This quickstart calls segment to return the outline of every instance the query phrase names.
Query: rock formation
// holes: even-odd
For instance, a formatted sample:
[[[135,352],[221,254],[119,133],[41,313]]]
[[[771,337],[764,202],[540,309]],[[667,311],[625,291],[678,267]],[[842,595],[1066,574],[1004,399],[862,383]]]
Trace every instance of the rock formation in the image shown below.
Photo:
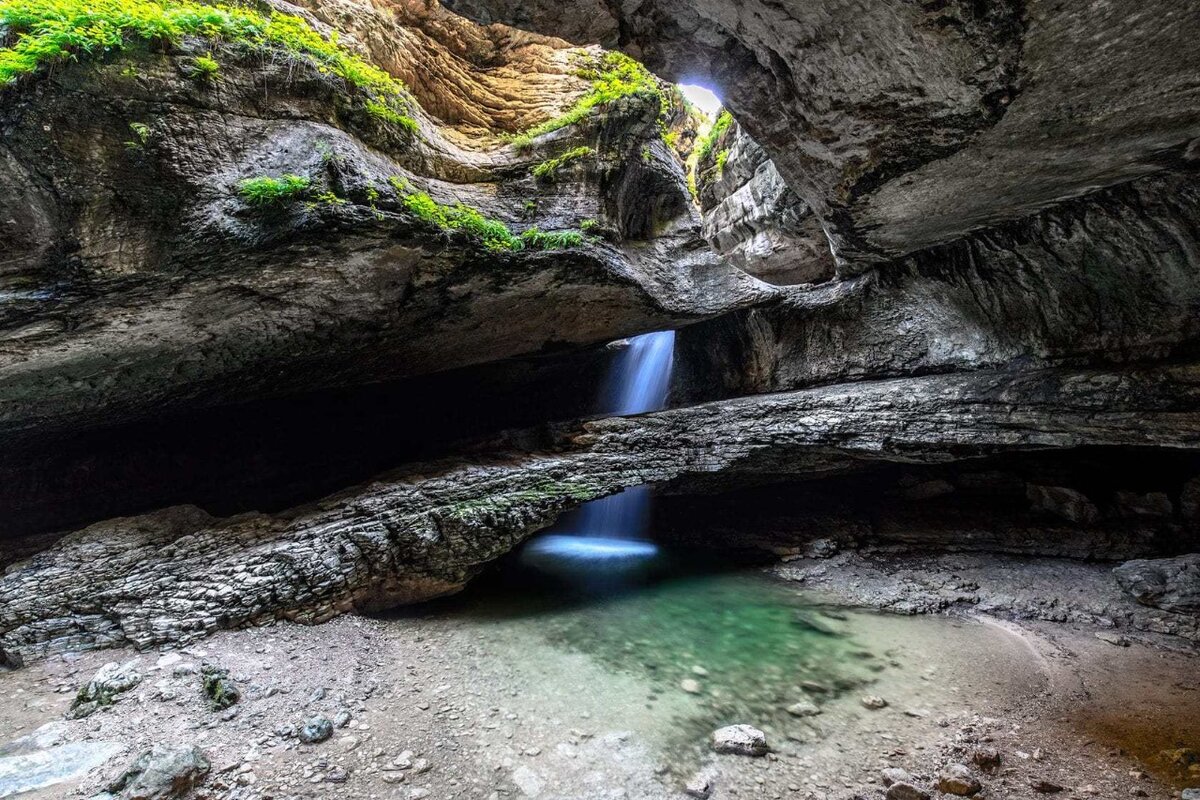
[[[507,0],[309,0],[273,3],[215,34],[197,27],[166,38],[125,31],[119,48],[42,63],[0,58],[0,223],[0,506],[11,528],[0,533],[0,663],[14,664],[52,651],[126,644],[149,647],[281,618],[308,622],[446,595],[570,508],[645,483],[684,498],[843,477],[839,495],[805,509],[758,509],[759,530],[700,529],[719,546],[765,546],[781,554],[873,543],[1072,557],[1141,558],[1106,578],[1154,609],[1147,627],[1194,637],[1194,570],[1200,515],[1200,191],[1195,186],[1200,128],[1196,15],[1167,0],[1103,9],[1038,1],[993,3],[826,0],[783,7],[760,0],[569,4]],[[660,328],[680,328],[670,411],[580,422],[608,360],[603,343]],[[732,112],[703,133],[675,91],[628,56],[668,78],[710,80]],[[988,525],[954,502],[975,481],[1017,509]],[[804,530],[820,514],[857,533],[816,544]],[[1096,459],[1117,472],[1100,498],[1083,487]],[[3,56],[27,33],[18,20],[0,39]],[[941,502],[943,524],[930,526],[917,508]],[[733,509],[737,493],[708,500]]]

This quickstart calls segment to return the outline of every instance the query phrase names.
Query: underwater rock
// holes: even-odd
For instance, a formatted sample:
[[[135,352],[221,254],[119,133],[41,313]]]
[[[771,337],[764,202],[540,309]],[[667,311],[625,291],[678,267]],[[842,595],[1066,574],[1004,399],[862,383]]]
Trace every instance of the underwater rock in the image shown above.
[[[711,747],[716,753],[749,756],[756,757],[766,755],[769,749],[765,734],[760,730],[744,723],[724,727],[714,731],[711,737]]]

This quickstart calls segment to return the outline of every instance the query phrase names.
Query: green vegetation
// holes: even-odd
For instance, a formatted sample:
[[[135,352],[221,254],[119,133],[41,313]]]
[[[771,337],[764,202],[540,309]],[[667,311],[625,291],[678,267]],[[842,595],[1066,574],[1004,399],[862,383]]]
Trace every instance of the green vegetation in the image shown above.
[[[543,180],[553,180],[556,171],[569,162],[595,154],[596,150],[587,146],[579,146],[568,151],[559,156],[536,165],[533,170],[533,175],[537,178]]]
[[[336,35],[326,39],[299,16],[233,5],[200,3],[193,0],[0,0],[0,29],[11,46],[0,48],[0,84],[8,83],[61,60],[100,56],[148,45],[176,44],[189,36],[219,41],[253,51],[274,50],[311,64],[321,72],[336,75],[401,116],[409,110],[409,94],[401,82],[339,45]],[[204,58],[217,65],[210,55],[195,59],[198,65]]]
[[[589,218],[581,221],[579,229],[585,233],[589,233],[600,228],[600,223],[594,219]]]
[[[216,77],[220,69],[219,63],[209,54],[205,54],[194,59],[189,68],[189,77],[202,81],[210,81]]]
[[[387,103],[375,100],[368,100],[365,105],[365,109],[369,115],[383,122],[397,125],[409,133],[416,134],[419,129],[419,125],[413,117],[401,113]]]
[[[717,154],[715,161],[718,172],[718,175],[723,175],[725,165],[730,154],[730,148],[725,148]]]
[[[724,133],[729,129],[733,122],[731,114],[727,111],[722,111],[708,132],[700,138],[697,148],[698,163],[703,162],[711,153],[714,146]]]
[[[535,226],[521,233],[521,238],[524,244],[534,249],[547,250],[566,249],[581,246],[584,241],[583,235],[577,231],[549,232],[542,232]]]
[[[238,186],[238,192],[244,201],[250,205],[262,207],[277,206],[287,202],[300,199],[306,196],[311,186],[310,178],[285,173],[280,179],[267,176],[242,180]]]
[[[136,138],[125,142],[125,147],[132,150],[141,150],[149,140],[151,133],[151,129],[145,123],[137,122],[130,122],[128,126]]]
[[[503,222],[485,217],[476,209],[461,203],[450,205],[438,203],[425,192],[410,192],[407,180],[393,176],[389,181],[401,196],[404,207],[414,216],[430,225],[446,231],[459,231],[480,240],[485,248],[492,252],[515,252],[528,248],[546,250],[576,247],[583,243],[583,236],[578,232],[543,233],[534,227],[516,236]]]
[[[534,139],[578,122],[588,115],[594,108],[605,105],[624,97],[636,95],[658,98],[663,115],[667,112],[669,100],[660,89],[654,77],[643,65],[622,53],[608,52],[599,57],[587,57],[574,74],[591,82],[591,89],[563,114],[524,132],[513,139],[513,144],[519,149],[526,149],[532,145]]]

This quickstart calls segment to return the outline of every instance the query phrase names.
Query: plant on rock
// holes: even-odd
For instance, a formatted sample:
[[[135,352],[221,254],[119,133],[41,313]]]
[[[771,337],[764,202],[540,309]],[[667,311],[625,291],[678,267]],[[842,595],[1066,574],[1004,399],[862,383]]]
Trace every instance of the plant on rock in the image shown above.
[[[199,3],[192,0],[0,0],[0,41],[9,45],[0,48],[0,84],[11,82],[58,61],[100,56],[152,45],[177,44],[189,36],[218,41],[253,51],[270,50],[310,64],[321,72],[336,75],[366,94],[370,101],[386,106],[402,117],[408,113],[411,99],[403,83],[339,45],[336,34],[327,39],[300,17],[270,10],[261,11],[236,5]],[[217,62],[209,55],[195,59],[195,68],[207,78],[215,74]]]
[[[504,222],[485,217],[477,210],[462,203],[450,205],[437,202],[425,192],[408,192],[408,182],[400,178],[393,178],[390,182],[402,196],[402,202],[406,210],[421,221],[445,231],[459,231],[480,240],[485,248],[492,252],[510,252],[523,250],[527,247],[546,250],[578,246],[583,243],[583,235],[577,232],[543,233],[534,228],[515,236]]]
[[[551,119],[513,138],[513,144],[519,149],[526,149],[532,145],[533,139],[579,122],[596,107],[606,105],[624,97],[639,96],[657,98],[660,104],[660,116],[666,114],[670,102],[659,87],[655,78],[643,65],[622,53],[606,52],[601,57],[586,56],[575,75],[591,82],[591,89],[577,100],[573,106],[560,116]]]
[[[540,163],[533,168],[533,175],[540,180],[552,181],[558,170],[563,166],[572,161],[595,154],[595,149],[587,146],[578,146],[559,156]]]
[[[266,176],[243,180],[238,185],[238,193],[246,203],[253,206],[264,207],[278,206],[287,202],[304,198],[308,193],[311,186],[311,179],[291,174],[286,174],[279,178]]]

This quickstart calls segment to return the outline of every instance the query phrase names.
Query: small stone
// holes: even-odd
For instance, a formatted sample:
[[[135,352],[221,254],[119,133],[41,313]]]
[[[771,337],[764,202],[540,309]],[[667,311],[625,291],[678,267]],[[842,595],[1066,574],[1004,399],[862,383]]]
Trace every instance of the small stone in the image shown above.
[[[305,722],[299,733],[299,737],[303,743],[313,744],[322,742],[327,740],[332,736],[333,728],[332,722],[323,716],[315,716],[305,721]]]
[[[1001,765],[1002,761],[1002,757],[1000,753],[996,748],[990,747],[981,747],[974,750],[971,755],[971,759],[974,764],[983,770],[989,772],[993,771]]]
[[[1200,788],[1191,788],[1182,790],[1181,800],[1200,800]]]
[[[1131,643],[1129,639],[1121,635],[1108,632],[1097,632],[1094,636],[1098,639],[1114,646],[1125,647],[1129,647]]]
[[[702,800],[707,800],[713,792],[713,782],[711,776],[705,772],[701,772],[691,777],[685,784],[684,791],[688,796]]]
[[[701,691],[701,684],[694,679],[687,678],[680,681],[680,688],[685,692],[692,694],[699,694]]]
[[[883,783],[886,788],[898,783],[914,784],[912,776],[903,769],[894,767],[890,767],[882,770],[881,774]]]
[[[413,769],[416,774],[422,774],[431,771],[431,766],[428,760],[424,758],[418,758],[413,763]]]
[[[888,704],[886,700],[878,696],[868,695],[861,698],[861,704],[866,708],[872,710],[877,710],[885,708]]]
[[[360,742],[358,738],[354,736],[344,736],[339,740],[338,744],[341,749],[348,752],[357,748]]]
[[[819,715],[822,711],[816,704],[809,700],[801,700],[787,707],[787,712],[793,716],[802,717]]]
[[[348,780],[349,774],[345,768],[339,766],[335,766],[325,775],[324,782],[340,784],[344,783]]]
[[[698,665],[694,665],[691,669],[692,673],[698,676],[703,677],[707,677],[709,674],[708,670],[702,666]]]
[[[982,784],[973,776],[968,767],[961,764],[950,764],[942,770],[934,787],[944,793],[959,796],[973,796],[982,790]]]
[[[886,796],[887,800],[930,800],[930,794],[923,790],[909,783],[903,782],[898,782],[891,785],[886,792]]]
[[[338,711],[333,720],[334,726],[340,729],[346,727],[350,724],[352,717],[351,713],[347,709],[343,709]]]
[[[414,788],[409,791],[409,800],[422,800],[430,796],[430,790],[423,788]]]
[[[751,756],[764,756],[769,750],[765,734],[760,730],[745,724],[738,724],[724,727],[715,731],[711,738],[711,747],[716,753]]]
[[[402,782],[406,779],[404,772],[394,771],[385,771],[381,773],[381,779],[386,783],[393,784]]]

